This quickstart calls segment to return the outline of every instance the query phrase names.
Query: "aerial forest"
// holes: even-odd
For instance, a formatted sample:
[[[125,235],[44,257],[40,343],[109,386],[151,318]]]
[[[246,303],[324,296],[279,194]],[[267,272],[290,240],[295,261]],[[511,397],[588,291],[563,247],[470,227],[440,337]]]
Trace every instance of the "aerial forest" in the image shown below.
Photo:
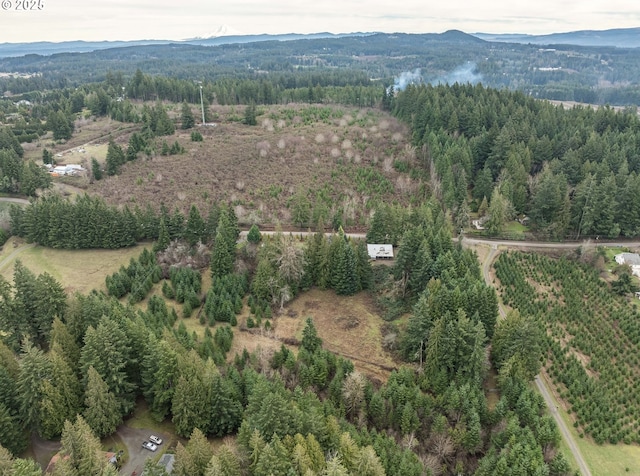
[[[1,240],[57,251],[141,249],[139,254],[106,276],[99,290],[69,293],[52,272],[35,272],[17,259],[10,277],[0,276],[0,474],[32,476],[43,472],[25,453],[34,434],[45,440],[60,440],[62,460],[54,469],[55,476],[113,475],[116,470],[99,457],[101,439],[114,434],[144,405],[154,423],[171,425],[174,474],[189,476],[236,475],[567,475],[573,470],[560,448],[560,431],[531,383],[539,371],[546,371],[570,406],[581,435],[599,443],[638,443],[637,399],[633,395],[638,340],[637,311],[626,308],[618,288],[609,286],[577,255],[558,260],[531,254],[503,253],[497,261],[495,283],[510,311],[501,317],[497,290],[486,281],[477,256],[458,236],[474,231],[488,237],[505,236],[508,223],[523,222],[529,235],[544,240],[633,237],[640,235],[640,120],[635,109],[557,105],[521,92],[469,84],[411,84],[401,91],[358,70],[295,71],[284,67],[279,75],[211,77],[199,85],[186,78],[146,74],[139,69],[105,73],[102,81],[53,86],[51,75],[18,82],[24,102],[0,99],[0,193],[29,198],[29,204],[15,204],[0,216]],[[356,359],[330,351],[313,316],[288,312],[296,300],[317,290],[328,300],[362,298],[372,310],[384,352],[393,362],[379,379],[371,377]],[[224,190],[222,172],[209,184],[198,173],[185,188],[208,187],[196,194],[161,195],[180,178],[143,167],[198,159],[210,168],[230,135],[242,133],[244,142],[257,141],[239,164],[247,176],[234,176],[232,190]],[[94,122],[110,129],[100,139],[104,157],[89,157],[83,191],[67,197],[53,186],[77,183],[73,177],[55,178],[43,168]],[[309,173],[263,185],[246,177],[267,175],[265,164],[291,169],[304,159]],[[366,243],[387,243],[395,246],[393,261],[372,264]],[[274,346],[252,350],[237,347],[240,336],[271,339]],[[272,330],[295,319],[302,330],[289,339],[278,339]],[[204,120],[217,126],[197,126],[201,94]],[[149,459],[146,473],[162,475],[164,471]],[[153,200],[133,193],[146,187],[154,191]],[[302,151],[323,148],[330,152],[304,157]],[[608,357],[613,348],[620,365],[612,367]],[[128,170],[144,170],[128,183]],[[601,319],[603,313],[615,320],[615,327]],[[271,145],[255,131],[270,135]],[[117,189],[110,196],[104,183]]]

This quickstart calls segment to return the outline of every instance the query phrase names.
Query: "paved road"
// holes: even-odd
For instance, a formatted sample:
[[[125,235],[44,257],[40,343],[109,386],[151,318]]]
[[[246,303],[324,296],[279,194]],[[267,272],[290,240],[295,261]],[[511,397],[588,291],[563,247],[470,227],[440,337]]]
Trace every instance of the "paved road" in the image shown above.
[[[477,245],[479,244],[491,246],[490,250],[485,259],[482,266],[483,276],[486,282],[489,286],[493,286],[489,270],[499,253],[498,246],[502,246],[508,248],[526,248],[567,249],[576,248],[583,245],[583,243],[556,243],[534,242],[506,241],[497,241],[473,239],[464,239],[465,245]],[[564,440],[565,440],[577,463],[580,471],[584,476],[591,476],[591,473],[576,443],[565,422],[560,415],[552,398],[546,382],[538,375],[535,378],[535,383],[558,427]],[[506,317],[506,311],[502,303],[499,303],[499,310],[500,318]],[[627,243],[623,246],[632,246],[637,245],[640,243]],[[608,243],[608,247],[617,245]]]
[[[490,240],[464,237],[463,244],[474,245],[488,245],[494,247],[504,247],[508,249],[534,248],[555,249],[575,249],[585,246],[589,246],[593,247],[598,246],[621,247],[626,247],[631,248],[636,247],[640,247],[640,241],[606,241],[600,240],[596,241],[592,240],[588,241],[570,242],[554,242],[532,241]]]

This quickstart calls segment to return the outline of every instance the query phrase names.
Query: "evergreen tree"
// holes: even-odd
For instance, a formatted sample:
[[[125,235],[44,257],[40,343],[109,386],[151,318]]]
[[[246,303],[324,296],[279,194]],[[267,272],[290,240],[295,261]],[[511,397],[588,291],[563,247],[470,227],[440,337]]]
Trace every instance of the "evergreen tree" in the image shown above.
[[[52,179],[49,173],[39,166],[33,161],[28,161],[23,164],[23,169],[21,174],[20,187],[20,193],[31,197],[36,195],[37,189],[45,189],[49,188],[52,182]]]
[[[106,171],[107,175],[111,176],[116,175],[119,173],[120,166],[124,164],[126,161],[125,155],[122,148],[111,138],[109,141],[106,158]]]
[[[103,317],[95,329],[91,326],[87,329],[84,339],[85,344],[81,353],[80,363],[85,383],[88,379],[89,368],[93,367],[107,385],[110,391],[116,398],[120,406],[119,417],[128,414],[134,406],[134,393],[136,386],[131,380],[126,370],[133,368],[132,352],[129,344],[130,340],[117,322],[113,319]]]
[[[154,253],[163,252],[169,245],[171,240],[170,238],[168,228],[163,215],[160,219],[159,231],[158,238],[153,248]]]
[[[12,414],[6,406],[0,402],[0,448],[4,449],[5,448],[15,455],[20,454],[27,448],[27,441],[25,437],[25,433],[20,421],[17,416]],[[2,464],[0,460],[0,465]]]
[[[175,127],[168,115],[166,109],[162,103],[158,101],[153,109],[151,114],[152,118],[150,123],[151,129],[155,134],[157,136],[161,136],[172,135],[175,131]]]
[[[196,427],[191,434],[189,441],[185,447],[179,442],[176,451],[176,460],[174,468],[174,473],[178,476],[204,476],[209,462],[213,456],[213,450],[202,431]]]
[[[331,268],[331,285],[338,295],[353,295],[359,290],[360,280],[357,271],[358,271],[355,253],[353,249],[342,232],[334,237],[330,250],[329,260]]]
[[[117,427],[122,421],[120,410],[120,405],[114,395],[109,390],[107,385],[94,368],[91,365],[88,370],[87,386],[85,396],[85,409],[83,413],[86,422],[97,436],[101,438],[114,433]]]
[[[312,318],[308,317],[306,320],[305,326],[303,330],[303,335],[301,343],[301,347],[310,353],[313,353],[320,349],[322,345],[322,340],[318,337],[316,328],[313,322]]]
[[[504,365],[512,358],[516,359],[524,372],[522,379],[530,382],[540,369],[544,335],[538,324],[533,320],[523,318],[517,310],[508,313],[506,318],[499,321],[496,326],[492,342],[492,356],[499,370]]]
[[[95,157],[91,157],[91,172],[94,179],[98,181],[102,179],[103,175],[102,171],[101,166]]]
[[[184,237],[192,247],[193,246],[200,241],[203,241],[205,233],[205,223],[200,214],[198,208],[193,204],[190,209],[185,231],[184,232]]]
[[[46,149],[47,148],[43,149],[42,158],[43,164],[53,164],[54,160],[53,153]]]
[[[22,356],[20,362],[20,371],[17,382],[18,398],[19,398],[21,419],[27,429],[34,430],[39,430],[41,425],[40,410],[40,403],[42,400],[42,382],[50,377],[51,373],[51,363],[41,350],[35,347],[26,339],[22,347]]]
[[[210,264],[211,272],[213,277],[221,277],[230,274],[233,270],[235,258],[235,249],[231,250],[231,248],[228,237],[219,231],[216,235],[214,245],[211,256]],[[235,247],[235,242],[233,244]]]
[[[112,474],[109,470],[110,464],[103,454],[99,439],[93,434],[90,427],[79,414],[74,423],[66,421],[62,432],[60,458],[56,466],[54,473],[55,476],[82,476],[91,475],[106,476]]]
[[[486,224],[487,232],[491,235],[495,236],[501,233],[508,218],[508,204],[506,200],[500,192],[498,187],[495,187],[493,191],[489,208],[489,219]]]
[[[257,125],[257,112],[255,102],[252,101],[245,109],[244,123],[249,126],[253,126]]]
[[[297,193],[291,198],[292,204],[292,214],[291,219],[293,223],[297,225],[301,228],[308,224],[310,217],[311,210],[311,206],[309,201],[307,195],[303,189],[299,189]]]
[[[260,242],[262,239],[259,229],[257,225],[253,224],[250,229],[247,235],[247,241],[250,243],[256,244]]]
[[[195,119],[190,107],[185,100],[182,104],[181,115],[181,121],[182,125],[181,127],[185,130],[194,127],[195,123]]]
[[[52,378],[42,382],[42,399],[40,403],[41,431],[42,438],[49,439],[57,437],[61,434],[65,420],[72,420],[80,410],[80,400],[81,388],[77,377],[64,356],[58,354],[57,347],[49,354],[52,365]]]

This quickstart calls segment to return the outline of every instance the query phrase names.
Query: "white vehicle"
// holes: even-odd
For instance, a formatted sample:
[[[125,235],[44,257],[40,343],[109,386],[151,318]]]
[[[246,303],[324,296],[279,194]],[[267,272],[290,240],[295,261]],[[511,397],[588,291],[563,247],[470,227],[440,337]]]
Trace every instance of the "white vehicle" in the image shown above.
[[[159,437],[154,435],[150,435],[149,438],[150,442],[151,442],[157,445],[161,445],[163,440]]]
[[[148,450],[152,451],[156,451],[157,449],[157,445],[148,441],[144,441],[142,444],[142,447]]]

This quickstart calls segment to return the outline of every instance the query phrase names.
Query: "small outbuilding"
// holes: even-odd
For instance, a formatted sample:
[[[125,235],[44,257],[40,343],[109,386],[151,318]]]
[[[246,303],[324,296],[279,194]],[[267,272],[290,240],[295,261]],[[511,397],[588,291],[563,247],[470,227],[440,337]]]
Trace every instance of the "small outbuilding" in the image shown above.
[[[633,275],[640,277],[640,255],[637,253],[621,253],[615,256],[615,260],[618,264],[622,265],[626,265],[630,266]]]
[[[164,467],[165,472],[170,475],[173,473],[173,469],[175,461],[175,456],[172,454],[167,453],[162,456],[158,462],[159,465]]]
[[[393,245],[389,244],[367,244],[367,251],[370,258],[374,260],[381,259],[393,259]]]

